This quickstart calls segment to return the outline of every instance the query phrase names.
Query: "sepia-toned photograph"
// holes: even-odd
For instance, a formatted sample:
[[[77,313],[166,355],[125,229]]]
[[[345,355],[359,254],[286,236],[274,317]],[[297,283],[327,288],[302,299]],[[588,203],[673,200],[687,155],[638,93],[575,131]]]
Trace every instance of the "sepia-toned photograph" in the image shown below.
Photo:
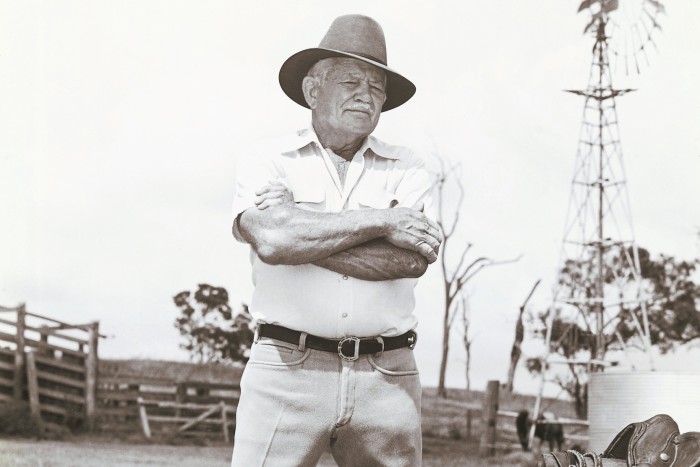
[[[700,110],[700,2],[693,0],[398,1],[246,0],[0,0],[0,466],[432,467],[700,467]]]

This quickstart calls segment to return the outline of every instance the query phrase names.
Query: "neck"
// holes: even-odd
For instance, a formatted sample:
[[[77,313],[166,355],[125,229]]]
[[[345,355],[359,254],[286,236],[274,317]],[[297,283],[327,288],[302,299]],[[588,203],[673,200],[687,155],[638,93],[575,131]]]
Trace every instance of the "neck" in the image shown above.
[[[364,142],[366,136],[350,135],[332,131],[325,131],[314,124],[314,129],[318,137],[319,141],[323,147],[329,149],[346,160],[351,160]]]

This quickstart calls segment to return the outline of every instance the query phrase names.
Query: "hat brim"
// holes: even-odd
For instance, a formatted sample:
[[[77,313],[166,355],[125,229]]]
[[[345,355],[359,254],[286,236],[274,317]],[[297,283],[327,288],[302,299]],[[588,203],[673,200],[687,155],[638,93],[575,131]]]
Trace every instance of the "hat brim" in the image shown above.
[[[283,64],[279,73],[279,82],[286,95],[295,102],[304,107],[309,108],[304,96],[302,88],[302,82],[311,66],[318,61],[326,58],[339,57],[353,58],[375,66],[385,71],[387,76],[386,93],[386,100],[382,108],[382,112],[398,107],[408,101],[416,92],[416,86],[409,80],[380,62],[358,55],[337,50],[321,48],[311,48],[300,51],[288,58]]]

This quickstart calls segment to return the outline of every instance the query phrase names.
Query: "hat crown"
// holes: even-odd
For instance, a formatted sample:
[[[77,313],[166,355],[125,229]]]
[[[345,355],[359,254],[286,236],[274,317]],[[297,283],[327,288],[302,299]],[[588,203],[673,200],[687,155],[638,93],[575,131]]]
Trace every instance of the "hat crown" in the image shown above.
[[[341,51],[372,59],[385,65],[388,64],[385,38],[381,26],[373,19],[366,16],[353,14],[341,16],[334,20],[319,46],[321,48]]]

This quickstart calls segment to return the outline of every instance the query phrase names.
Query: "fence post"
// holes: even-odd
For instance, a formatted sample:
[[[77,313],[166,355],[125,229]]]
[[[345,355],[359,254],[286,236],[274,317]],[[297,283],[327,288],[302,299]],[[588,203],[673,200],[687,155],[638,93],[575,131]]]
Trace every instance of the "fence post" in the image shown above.
[[[25,354],[24,356],[25,338],[26,308],[24,303],[21,303],[17,309],[16,340],[16,345],[14,367],[14,381],[13,396],[16,401],[22,400],[23,392],[23,387],[22,383],[25,370]]]
[[[472,411],[471,409],[467,409],[467,419],[466,424],[467,422],[466,431],[466,436],[467,440],[470,440],[472,435]]]
[[[175,400],[176,404],[183,404],[186,402],[187,394],[187,386],[185,382],[176,382]],[[181,414],[181,409],[178,405],[175,410],[175,416],[180,418]]]
[[[219,403],[221,412],[221,417],[222,427],[224,439],[226,443],[229,443],[228,420],[227,421],[226,410],[226,406],[224,401],[220,401]]]
[[[32,418],[41,431],[43,431],[42,426],[41,411],[39,397],[38,377],[34,351],[27,352],[26,359],[27,381],[30,409],[30,413]]]
[[[96,399],[97,377],[98,355],[99,322],[89,323],[88,332],[89,343],[88,354],[86,360],[86,383],[85,400],[87,421],[89,430],[92,431],[96,428]]]
[[[499,381],[495,380],[490,380],[487,385],[487,390],[485,395],[483,413],[483,423],[482,434],[479,453],[481,457],[487,457],[495,454],[496,426],[498,408],[499,386]]]
[[[48,353],[52,353],[53,352],[48,352],[48,335],[44,325],[39,328],[40,338],[38,347],[38,351],[40,355],[44,355]]]
[[[141,422],[143,431],[146,438],[151,438],[151,433],[147,414],[144,400],[142,397],[138,397],[137,400],[139,415]]]

